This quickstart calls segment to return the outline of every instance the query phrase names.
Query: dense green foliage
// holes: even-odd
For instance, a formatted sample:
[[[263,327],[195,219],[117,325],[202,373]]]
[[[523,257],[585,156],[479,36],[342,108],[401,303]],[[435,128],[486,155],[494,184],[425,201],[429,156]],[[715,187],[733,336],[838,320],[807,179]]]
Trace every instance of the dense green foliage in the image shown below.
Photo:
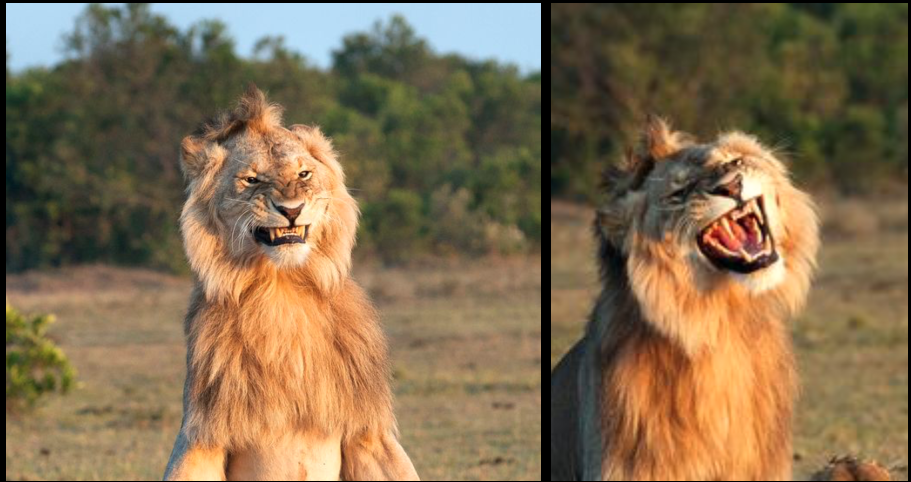
[[[593,180],[609,159],[617,159],[648,111],[668,116],[677,126],[705,138],[724,128],[735,127],[753,132],[791,156],[795,173],[803,182],[850,191],[870,191],[896,181],[907,183],[908,153],[908,4],[642,4],[558,5],[551,6],[551,193],[567,197],[590,197],[597,184]]]
[[[292,123],[320,124],[341,153],[349,184],[365,215],[358,238],[362,249],[394,261],[409,253],[468,253],[534,250],[540,242],[541,75],[522,76],[514,66],[434,53],[401,16],[376,25],[372,31],[345,36],[328,72],[311,66],[301,54],[286,48],[281,37],[261,39],[252,58],[240,58],[223,23],[205,20],[182,32],[141,3],[121,7],[90,5],[65,40],[68,60],[49,69],[34,69],[7,75],[6,225],[7,270],[93,261],[135,264],[180,270],[185,266],[177,224],[184,186],[177,160],[179,141],[207,116],[231,106],[249,82],[255,82],[272,100],[286,106],[285,118]]]
[[[47,326],[55,321],[53,315],[24,316],[7,303],[6,310],[6,388],[7,410],[14,410],[32,406],[41,395],[58,390],[64,393],[70,389],[75,377],[75,371],[61,350],[46,335]]]

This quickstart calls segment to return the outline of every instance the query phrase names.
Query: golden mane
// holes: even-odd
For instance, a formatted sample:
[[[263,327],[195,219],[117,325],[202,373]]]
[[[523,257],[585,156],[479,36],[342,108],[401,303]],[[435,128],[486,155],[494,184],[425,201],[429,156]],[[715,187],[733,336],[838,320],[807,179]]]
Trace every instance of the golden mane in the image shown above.
[[[188,348],[184,422],[166,476],[180,478],[224,477],[273,478],[302,477],[288,472],[298,463],[276,464],[275,460],[300,460],[302,471],[310,463],[318,463],[317,477],[339,477],[331,471],[334,463],[341,464],[342,477],[358,479],[380,477],[385,471],[397,477],[416,478],[412,465],[396,440],[386,343],[375,311],[361,288],[348,277],[358,218],[357,205],[345,188],[343,171],[331,143],[316,126],[281,126],[281,107],[268,103],[260,90],[251,87],[232,111],[209,123],[183,141],[181,161],[188,180],[187,199],[180,221],[187,255],[196,280],[185,324]],[[272,205],[287,201],[301,202],[294,212],[307,208],[306,234],[301,224],[297,244],[268,245],[298,250],[292,262],[279,263],[263,253],[267,249],[256,240],[257,226],[276,218],[288,223]],[[306,215],[293,214],[291,226]],[[313,450],[322,459],[309,462]]]
[[[189,379],[187,396],[193,403],[186,424],[190,436],[203,446],[243,447],[273,439],[288,428],[315,429],[329,433],[341,431],[346,439],[371,431],[380,432],[394,429],[388,380],[385,343],[376,315],[361,289],[347,279],[339,297],[328,299],[315,292],[301,293],[295,282],[274,277],[261,279],[257,291],[243,297],[240,305],[207,306],[200,292],[194,293],[187,324]],[[202,317],[206,323],[192,323]]]

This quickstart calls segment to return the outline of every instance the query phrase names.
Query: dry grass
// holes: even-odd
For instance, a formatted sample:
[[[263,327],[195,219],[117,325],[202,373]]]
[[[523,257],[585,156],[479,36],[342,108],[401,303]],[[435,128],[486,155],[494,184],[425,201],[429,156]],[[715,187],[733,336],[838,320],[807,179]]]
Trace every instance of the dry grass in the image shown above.
[[[378,301],[391,342],[399,424],[405,445],[423,479],[540,479],[541,411],[540,386],[540,262],[537,258],[430,264],[411,268],[385,269],[369,266],[354,273]],[[78,479],[160,479],[180,423],[184,360],[182,319],[189,297],[190,280],[145,271],[98,267],[86,267],[55,272],[7,276],[7,297],[24,312],[54,312],[58,319],[51,332],[79,370],[80,387],[68,396],[48,398],[34,413],[7,420],[7,479],[73,480]]]
[[[802,394],[798,408],[795,438],[795,472],[806,475],[822,466],[832,455],[850,453],[877,460],[891,469],[897,478],[907,480],[908,426],[908,265],[907,198],[888,201],[820,200],[824,224],[821,270],[813,289],[808,308],[793,327],[802,380]],[[551,367],[580,335],[597,288],[593,244],[590,232],[591,208],[557,203],[552,205],[551,288]]]

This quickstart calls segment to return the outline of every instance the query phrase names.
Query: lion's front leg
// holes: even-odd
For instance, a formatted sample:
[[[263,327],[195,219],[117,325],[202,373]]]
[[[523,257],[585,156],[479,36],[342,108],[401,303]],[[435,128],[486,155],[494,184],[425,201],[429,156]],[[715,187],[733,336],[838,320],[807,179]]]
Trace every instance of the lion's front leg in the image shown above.
[[[396,438],[393,433],[377,434],[368,433],[342,444],[342,480],[420,480],[410,459]]]
[[[169,460],[163,480],[225,480],[225,472],[226,454],[223,448],[205,448],[191,445],[188,440],[182,427]]]

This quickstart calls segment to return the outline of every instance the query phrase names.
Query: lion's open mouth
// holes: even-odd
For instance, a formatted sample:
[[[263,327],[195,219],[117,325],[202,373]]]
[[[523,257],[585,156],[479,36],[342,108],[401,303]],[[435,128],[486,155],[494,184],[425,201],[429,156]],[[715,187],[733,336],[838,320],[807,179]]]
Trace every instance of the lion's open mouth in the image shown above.
[[[254,230],[254,238],[259,242],[268,246],[276,246],[285,244],[302,243],[306,243],[309,232],[310,225],[286,227],[259,227]]]
[[[768,229],[762,198],[761,196],[752,199],[723,215],[701,231],[697,240],[700,251],[717,267],[740,273],[749,273],[768,266],[775,262],[778,258],[773,239]]]

